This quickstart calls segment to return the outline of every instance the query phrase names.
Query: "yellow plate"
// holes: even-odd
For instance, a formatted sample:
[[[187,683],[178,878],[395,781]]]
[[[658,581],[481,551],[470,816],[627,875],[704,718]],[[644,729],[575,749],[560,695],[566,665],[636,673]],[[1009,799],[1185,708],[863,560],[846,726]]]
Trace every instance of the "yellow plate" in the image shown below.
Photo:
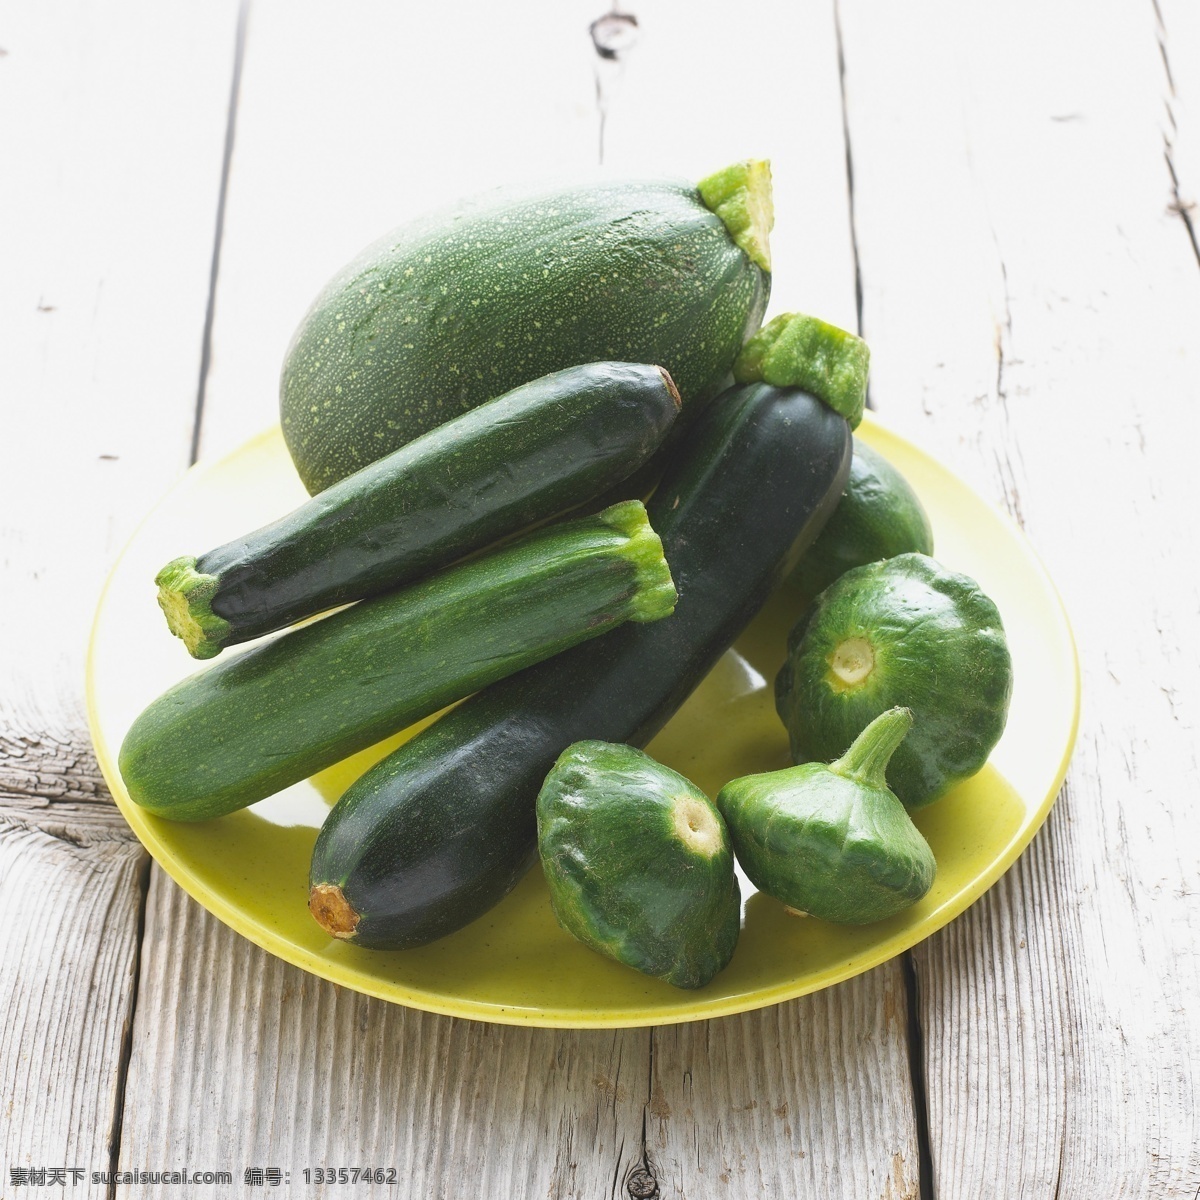
[[[100,765],[125,818],[157,862],[209,911],[256,944],[311,973],[386,1000],[461,1017],[544,1026],[609,1027],[669,1023],[734,1013],[809,993],[865,971],[930,935],[964,910],[1010,866],[1042,824],[1061,786],[1078,725],[1078,667],[1069,624],[1050,579],[1017,529],[945,468],[868,416],[858,434],[896,464],[914,486],[931,515],[938,559],[975,577],[996,602],[1006,625],[1014,664],[1015,686],[1008,728],[986,769],[916,817],[938,860],[937,879],[926,899],[898,917],[869,927],[841,927],[793,917],[742,879],[745,902],[743,931],[731,965],[703,989],[686,993],[594,954],[556,926],[541,871],[534,869],[503,903],[469,927],[428,947],[404,952],[369,952],[330,940],[306,912],[307,874],[315,835],[334,797],[381,752],[379,747],[237,814],[202,824],[175,824],[150,816],[131,802],[116,767],[117,750],[135,715],[158,694],[197,666],[167,630],[156,606],[152,580],[159,566],[179,554],[202,552],[284,513],[305,498],[277,429],[260,435],[223,460],[194,467],[144,522],[112,572],[96,614],[88,661],[88,714]],[[769,605],[648,750],[713,795],[732,777],[788,765],[787,741],[773,708],[772,684],[797,605],[782,592]]]

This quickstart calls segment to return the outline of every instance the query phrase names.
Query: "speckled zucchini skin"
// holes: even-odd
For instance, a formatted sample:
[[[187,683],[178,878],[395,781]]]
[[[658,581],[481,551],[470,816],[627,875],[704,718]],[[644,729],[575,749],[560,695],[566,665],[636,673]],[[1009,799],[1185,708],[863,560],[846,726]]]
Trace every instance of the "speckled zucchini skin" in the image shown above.
[[[653,626],[627,627],[511,677],[472,696],[372,768],[345,793],[326,820],[313,851],[311,885],[338,885],[359,919],[351,940],[360,946],[395,949],[423,944],[475,920],[509,891],[536,858],[535,799],[558,754],[575,741],[591,739],[644,745],[659,731],[750,621],[828,518],[846,481],[851,441],[848,424],[818,399],[797,390],[756,384],[730,389],[702,412],[684,440],[648,506],[681,595],[674,616]]]
[[[734,243],[722,220],[704,205],[695,186],[677,182],[608,182],[520,197],[500,192],[404,226],[368,248],[326,286],[299,327],[285,358],[281,381],[281,420],[286,441],[304,485],[313,494],[456,415],[534,378],[565,367],[602,359],[661,364],[671,373],[688,408],[719,390],[746,336],[761,324],[771,277]]]
[[[635,501],[534,532],[504,548],[350,608],[218,663],[169,689],[138,716],[122,744],[118,764],[133,801],[159,816],[191,821],[209,819],[251,804],[324,768],[485,685],[628,621],[653,621],[670,614],[676,595],[658,538],[647,522],[643,506]]]
[[[600,361],[560,371],[525,384],[434,430],[327,489],[278,521],[207,552],[196,559],[177,559],[159,574],[160,598],[170,624],[174,607],[161,600],[176,575],[185,575],[178,602],[190,605],[191,628],[171,627],[188,642],[194,656],[207,658],[226,646],[255,638],[319,612],[397,587],[507,536],[589,501],[629,476],[652,455],[676,419],[680,400],[669,378],[655,365]]]

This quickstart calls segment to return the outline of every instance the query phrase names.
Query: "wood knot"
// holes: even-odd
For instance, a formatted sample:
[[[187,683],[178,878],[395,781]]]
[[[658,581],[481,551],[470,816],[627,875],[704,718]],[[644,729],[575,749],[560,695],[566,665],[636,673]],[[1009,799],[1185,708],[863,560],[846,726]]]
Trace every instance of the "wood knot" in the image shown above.
[[[633,1200],[656,1200],[659,1194],[658,1183],[656,1179],[645,1166],[638,1166],[629,1176],[626,1182],[626,1191]]]
[[[639,30],[637,18],[633,15],[612,11],[597,19],[590,25],[589,29],[596,52],[603,59],[616,60],[629,50],[637,41]]]

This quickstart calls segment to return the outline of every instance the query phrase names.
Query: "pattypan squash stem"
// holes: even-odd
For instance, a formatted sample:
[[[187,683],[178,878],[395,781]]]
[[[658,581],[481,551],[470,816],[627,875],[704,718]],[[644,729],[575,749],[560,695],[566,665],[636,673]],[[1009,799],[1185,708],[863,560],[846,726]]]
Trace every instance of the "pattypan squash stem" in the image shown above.
[[[913,725],[913,714],[909,708],[895,707],[879,715],[861,732],[843,756],[829,766],[833,772],[870,786],[886,788],[885,772],[890,759]]]

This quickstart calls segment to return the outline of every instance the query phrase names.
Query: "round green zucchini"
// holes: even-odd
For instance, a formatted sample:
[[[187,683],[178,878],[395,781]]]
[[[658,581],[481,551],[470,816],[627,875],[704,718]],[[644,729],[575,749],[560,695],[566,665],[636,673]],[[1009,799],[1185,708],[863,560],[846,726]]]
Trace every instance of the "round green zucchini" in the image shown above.
[[[584,738],[644,745],[661,728],[740,633],[817,533],[838,501],[849,468],[850,434],[845,421],[815,397],[797,390],[754,384],[731,389],[703,411],[685,436],[649,506],[680,593],[674,616],[656,625],[615,631],[590,647],[579,647],[475,694],[376,765],[347,790],[327,818],[315,844],[310,877],[313,914],[330,933],[366,947],[396,949],[423,944],[477,918],[509,891],[536,857],[535,801],[544,778],[565,747]]]
[[[896,708],[881,714],[861,733],[847,752],[833,764],[813,763],[732,780],[718,794],[717,804],[728,825],[737,859],[754,885],[794,911],[837,923],[866,924],[892,916],[920,900],[931,888],[937,866],[931,849],[896,796],[886,787],[885,766],[912,726],[914,718],[908,709]]]
[[[776,679],[776,702],[797,762],[831,760],[877,716],[898,704],[912,710],[916,726],[890,759],[887,783],[906,806],[913,807],[931,802],[982,767],[1005,727],[1012,685],[1011,659],[997,607],[970,577],[949,571],[927,555],[911,553],[849,570],[819,596],[790,634],[787,658]]]
[[[457,415],[534,378],[573,365],[605,359],[662,364],[674,377],[687,410],[719,391],[744,340],[760,324],[769,292],[770,175],[765,163],[742,163],[695,186],[675,181],[602,182],[533,194],[493,193],[403,226],[367,249],[323,289],[295,334],[282,368],[279,409],[286,442],[304,485],[314,494]]]
[[[521,386],[435,429],[337,483],[280,520],[195,558],[176,558],[158,573],[159,601],[171,629],[197,658],[212,657],[224,646],[252,639],[333,607],[390,590],[516,532],[591,500],[626,478],[651,457],[674,422],[681,402],[670,376],[659,367],[631,363],[597,362],[560,371]]]
[[[730,962],[740,930],[740,895],[726,825],[713,802],[689,780],[632,746],[583,740],[565,749],[544,781],[536,802],[538,847],[556,918],[568,932],[601,954],[681,988],[700,988]]]
[[[654,621],[671,613],[676,594],[659,542],[639,501],[629,501],[593,516],[542,528],[501,549],[357,605],[214,664],[170,689],[139,715],[122,743],[118,764],[133,801],[157,815],[193,822],[232,812],[319,771],[492,682],[628,621]]]

